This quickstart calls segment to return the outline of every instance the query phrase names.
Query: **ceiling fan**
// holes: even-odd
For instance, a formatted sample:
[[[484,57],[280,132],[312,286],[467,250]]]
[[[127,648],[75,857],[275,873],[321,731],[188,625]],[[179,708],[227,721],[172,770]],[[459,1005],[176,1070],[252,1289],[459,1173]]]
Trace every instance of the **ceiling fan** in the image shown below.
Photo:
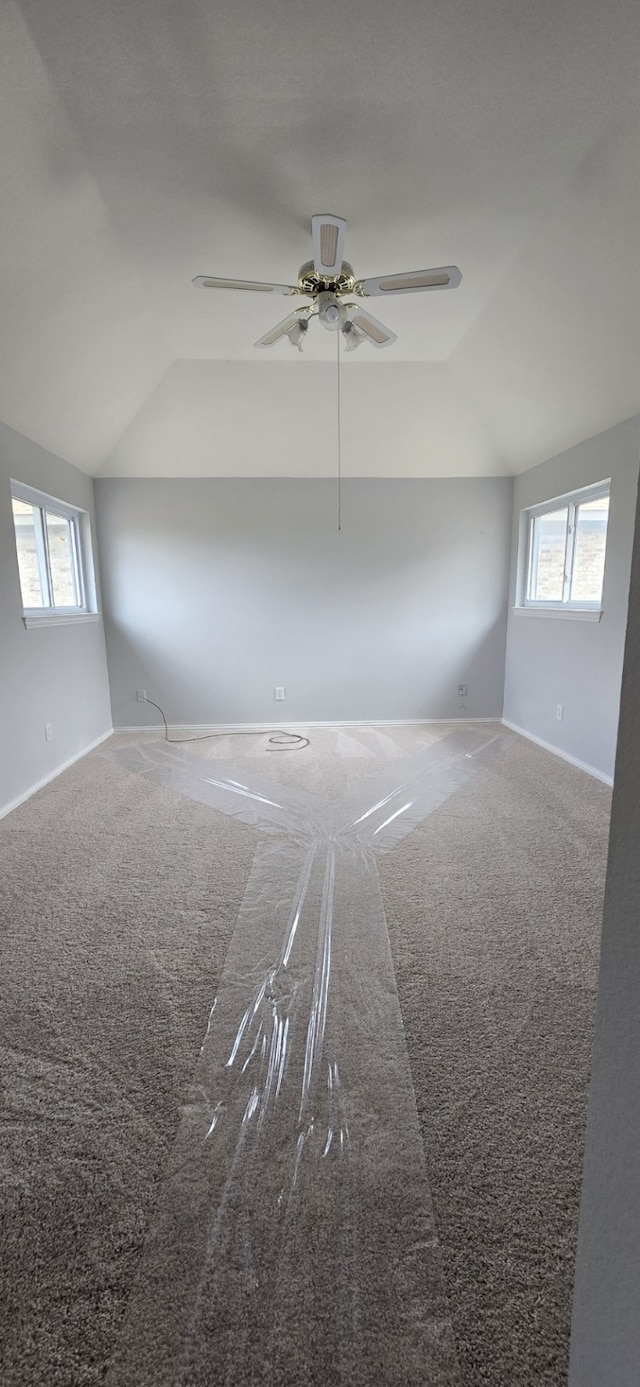
[[[311,221],[314,258],[300,267],[296,286],[199,276],[192,281],[195,286],[210,289],[240,290],[311,298],[311,303],[295,310],[254,344],[258,347],[270,347],[285,336],[301,351],[311,318],[316,315],[326,330],[341,331],[346,350],[354,350],[366,340],[379,349],[397,341],[396,335],[365,310],[361,301],[364,297],[382,297],[408,293],[457,288],[461,281],[461,272],[455,265],[360,280],[355,279],[352,266],[342,259],[347,222],[343,219],[329,214],[315,214]]]

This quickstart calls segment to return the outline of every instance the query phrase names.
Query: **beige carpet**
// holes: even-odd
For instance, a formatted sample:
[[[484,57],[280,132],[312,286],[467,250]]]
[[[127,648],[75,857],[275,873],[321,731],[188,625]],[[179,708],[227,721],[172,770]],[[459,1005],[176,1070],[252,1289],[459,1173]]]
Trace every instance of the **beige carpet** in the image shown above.
[[[0,824],[3,935],[1,980],[3,1101],[0,1153],[4,1201],[2,1232],[2,1382],[11,1387],[94,1384],[103,1380],[116,1350],[157,1197],[256,848],[256,831],[131,775],[93,753]],[[569,1315],[610,796],[606,788],[516,738],[502,759],[460,790],[378,864],[464,1387],[566,1382]],[[225,739],[197,746],[202,753],[333,799],[448,729],[316,730],[306,752],[268,752],[262,739]]]

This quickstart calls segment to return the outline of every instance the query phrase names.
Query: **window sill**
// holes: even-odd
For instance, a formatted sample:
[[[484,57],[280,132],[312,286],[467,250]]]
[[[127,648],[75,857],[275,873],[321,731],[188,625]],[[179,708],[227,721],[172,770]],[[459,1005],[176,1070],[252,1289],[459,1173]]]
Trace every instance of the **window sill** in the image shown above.
[[[513,615],[530,617],[599,622],[603,614],[603,609],[584,608],[552,607],[516,606],[511,609]]]
[[[100,612],[83,612],[81,613],[47,613],[34,615],[28,614],[23,615],[24,626],[28,629],[44,626],[72,625],[100,621]]]

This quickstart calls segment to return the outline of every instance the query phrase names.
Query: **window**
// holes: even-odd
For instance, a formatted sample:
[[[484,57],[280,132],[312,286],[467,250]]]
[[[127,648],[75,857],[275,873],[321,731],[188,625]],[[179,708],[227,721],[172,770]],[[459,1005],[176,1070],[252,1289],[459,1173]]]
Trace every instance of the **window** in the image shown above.
[[[77,619],[95,614],[95,592],[88,517],[86,513],[16,482],[12,482],[11,487],[16,546],[25,623],[29,625],[64,619]]]
[[[602,603],[610,487],[607,481],[524,511],[523,539],[526,543],[526,557],[521,606],[541,609],[599,611]]]

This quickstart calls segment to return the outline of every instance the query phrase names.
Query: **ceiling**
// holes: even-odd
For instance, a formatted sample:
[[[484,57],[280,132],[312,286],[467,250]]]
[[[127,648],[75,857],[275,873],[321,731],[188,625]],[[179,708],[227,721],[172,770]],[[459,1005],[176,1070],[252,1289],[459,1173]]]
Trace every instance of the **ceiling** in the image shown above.
[[[314,322],[302,356],[285,340],[267,351],[252,346],[292,305],[280,297],[195,291],[190,280],[200,274],[291,282],[311,253],[310,214],[328,211],[348,218],[345,254],[360,277],[455,263],[464,275],[457,291],[369,301],[372,309],[398,336],[397,344],[379,353],[366,344],[344,360],[342,374],[343,473],[380,476],[486,475],[518,472],[640,411],[640,6],[636,0],[406,0],[399,8],[378,0],[327,0],[321,8],[294,0],[0,0],[0,419],[93,475],[332,475],[336,465],[336,338]]]

